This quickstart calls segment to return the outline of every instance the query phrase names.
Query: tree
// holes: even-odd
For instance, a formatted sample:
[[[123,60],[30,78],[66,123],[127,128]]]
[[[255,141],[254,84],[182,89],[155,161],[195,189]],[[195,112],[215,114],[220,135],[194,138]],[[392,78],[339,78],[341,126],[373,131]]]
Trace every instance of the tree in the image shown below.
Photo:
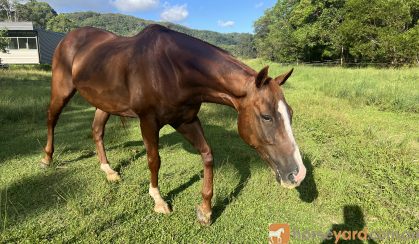
[[[302,0],[295,7],[290,15],[290,22],[295,31],[292,34],[299,48],[302,52],[301,58],[308,61],[321,61],[331,59],[335,59],[339,57],[341,52],[341,40],[336,32],[336,29],[342,21],[342,12],[345,1],[343,0],[336,0],[314,1]]]
[[[0,29],[0,52],[5,52],[6,50],[7,45],[8,47],[8,39],[6,38],[7,36],[7,30],[5,29]]]
[[[310,62],[315,61],[334,60],[340,58],[342,63],[345,59],[357,62],[383,62],[397,65],[403,63],[411,63],[418,62],[418,48],[419,38],[417,34],[417,26],[419,15],[419,3],[413,0],[285,0],[279,0],[275,6],[267,11],[260,19],[255,22],[255,40],[258,56],[277,61],[290,61],[301,60]]]
[[[403,51],[402,43],[411,24],[412,20],[409,3],[403,0],[389,0],[385,1],[377,0],[348,0],[345,6],[345,10],[344,21],[339,28],[339,32],[347,42],[349,53],[354,59],[370,62],[386,62],[395,64],[399,62],[403,59],[400,55]]]
[[[56,11],[46,2],[38,2],[35,0],[29,0],[28,2],[19,0],[0,0],[0,20],[5,21],[32,21],[35,28],[45,28],[48,20],[53,17],[57,15]]]
[[[48,3],[44,2],[39,2],[35,0],[29,0],[27,3],[23,4],[17,4],[16,7],[16,12],[18,13],[19,19],[19,20],[24,21],[32,21],[34,25],[35,28],[40,28],[45,29],[46,27],[47,22],[52,18],[58,14],[56,12]]]
[[[336,36],[336,28],[342,22],[341,13],[345,0],[330,0],[320,1],[302,0],[298,1],[292,0],[280,0],[274,7],[266,12],[264,16],[255,22],[255,36],[258,53],[265,57],[270,56],[269,59],[277,61],[314,61],[328,59],[334,59],[340,56],[340,44],[341,40]]]
[[[234,46],[234,54],[237,56],[245,58],[255,58],[256,56],[256,48],[255,48],[253,35],[249,34],[242,34],[238,36],[237,44],[235,45]]]
[[[273,9],[270,9],[266,11],[264,16],[263,16],[254,23],[255,35],[254,40],[258,56],[269,60],[274,60],[274,46],[270,45],[270,40],[269,35],[270,33],[269,28],[272,24],[273,22],[272,17],[273,13]]]
[[[280,0],[274,7],[266,11],[264,16],[257,20],[254,25],[255,29],[255,45],[258,53],[264,58],[276,61],[294,61],[298,59],[298,47],[292,35],[294,29],[290,22],[292,11],[298,3],[298,0]]]
[[[56,16],[55,16],[48,20],[46,27],[47,30],[50,30],[55,32],[59,32],[66,33],[78,27],[75,22],[65,15],[64,14],[60,14]]]
[[[18,15],[16,11],[16,8],[19,3],[19,1],[17,0],[0,0],[0,20],[7,21],[18,21]]]

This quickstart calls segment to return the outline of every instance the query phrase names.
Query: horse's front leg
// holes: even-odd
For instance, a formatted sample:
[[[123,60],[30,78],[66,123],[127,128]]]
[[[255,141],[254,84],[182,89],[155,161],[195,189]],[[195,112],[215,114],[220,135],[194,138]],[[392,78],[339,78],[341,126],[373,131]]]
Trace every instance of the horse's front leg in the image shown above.
[[[140,118],[140,125],[143,139],[146,149],[149,169],[151,173],[151,177],[149,191],[150,196],[152,197],[155,203],[154,211],[160,213],[169,214],[171,211],[168,205],[161,196],[158,186],[158,174],[160,167],[160,157],[158,152],[159,134],[160,127],[157,124],[153,118]]]
[[[203,184],[202,193],[203,200],[201,205],[198,205],[196,209],[198,221],[202,224],[207,225],[211,223],[211,215],[212,213],[211,202],[213,195],[213,158],[211,150],[205,138],[203,130],[200,122],[198,118],[195,118],[194,122],[181,124],[180,126],[174,126],[176,130],[180,133],[198,150],[201,155],[203,161],[204,167],[204,180]]]

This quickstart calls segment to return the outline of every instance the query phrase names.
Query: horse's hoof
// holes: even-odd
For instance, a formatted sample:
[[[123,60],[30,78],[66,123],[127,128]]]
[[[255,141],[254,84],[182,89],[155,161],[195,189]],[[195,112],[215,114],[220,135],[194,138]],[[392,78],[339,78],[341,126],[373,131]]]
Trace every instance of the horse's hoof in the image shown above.
[[[209,226],[211,223],[211,216],[212,212],[205,213],[200,205],[198,205],[196,206],[196,210],[197,218],[198,220],[201,225]]]
[[[154,211],[157,213],[167,214],[171,213],[171,210],[167,203],[163,202],[162,203],[156,204],[154,208]]]
[[[110,173],[112,174],[107,174],[107,180],[110,182],[117,182],[121,181],[121,178],[118,173]]]
[[[45,169],[50,167],[51,163],[52,160],[49,161],[43,158],[42,157],[40,164],[40,168]]]
[[[39,165],[41,169],[45,169],[49,168],[50,165],[48,164],[44,164],[46,163],[43,162],[39,163]]]

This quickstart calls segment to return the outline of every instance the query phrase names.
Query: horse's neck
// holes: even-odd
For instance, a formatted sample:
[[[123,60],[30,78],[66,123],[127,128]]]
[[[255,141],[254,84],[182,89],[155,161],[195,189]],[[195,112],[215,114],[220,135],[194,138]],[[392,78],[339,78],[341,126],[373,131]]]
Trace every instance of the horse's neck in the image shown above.
[[[252,69],[244,64],[233,58],[229,57],[224,63],[220,64],[219,63],[218,72],[211,82],[217,84],[216,86],[212,86],[207,93],[202,96],[204,101],[207,102],[222,104],[235,108],[237,110],[241,99],[246,95],[247,86],[254,81],[255,73]]]

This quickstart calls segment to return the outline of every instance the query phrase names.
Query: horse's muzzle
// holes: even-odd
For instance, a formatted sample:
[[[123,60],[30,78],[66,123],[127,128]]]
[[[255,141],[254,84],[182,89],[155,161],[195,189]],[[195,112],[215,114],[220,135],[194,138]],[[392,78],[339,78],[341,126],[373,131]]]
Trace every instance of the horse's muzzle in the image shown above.
[[[282,175],[279,171],[277,168],[275,174],[276,175],[276,179],[283,187],[291,189],[299,186],[304,179],[306,174],[306,169],[303,165],[303,167],[296,169],[295,169],[288,173],[283,176],[287,176],[286,177],[282,177]]]

